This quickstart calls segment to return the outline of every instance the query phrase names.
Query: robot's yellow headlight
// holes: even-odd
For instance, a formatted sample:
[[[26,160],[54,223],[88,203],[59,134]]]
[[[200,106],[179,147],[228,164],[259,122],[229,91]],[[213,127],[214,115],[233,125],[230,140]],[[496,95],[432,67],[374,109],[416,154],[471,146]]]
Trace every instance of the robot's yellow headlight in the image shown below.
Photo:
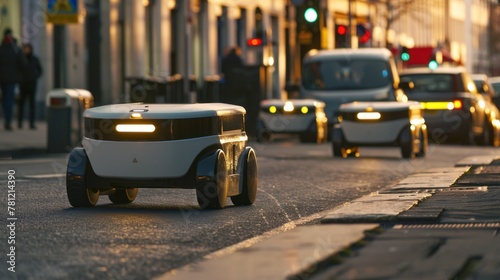
[[[132,133],[150,133],[154,132],[156,128],[153,124],[117,124],[115,128],[117,132]]]

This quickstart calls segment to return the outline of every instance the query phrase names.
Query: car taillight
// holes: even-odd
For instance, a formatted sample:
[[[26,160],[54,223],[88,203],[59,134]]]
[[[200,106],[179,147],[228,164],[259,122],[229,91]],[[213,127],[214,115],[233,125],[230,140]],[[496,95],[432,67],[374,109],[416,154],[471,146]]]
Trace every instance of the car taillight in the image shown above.
[[[463,105],[462,106],[462,101],[460,100],[453,100],[453,108],[451,109],[457,110],[462,109]]]

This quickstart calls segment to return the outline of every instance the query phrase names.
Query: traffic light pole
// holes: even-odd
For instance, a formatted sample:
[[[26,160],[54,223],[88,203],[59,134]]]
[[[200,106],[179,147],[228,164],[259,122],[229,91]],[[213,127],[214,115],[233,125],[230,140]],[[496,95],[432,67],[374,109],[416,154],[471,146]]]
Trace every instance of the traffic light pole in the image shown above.
[[[352,24],[352,9],[351,5],[352,0],[348,0],[348,36],[348,42],[347,44],[350,49],[352,46],[352,29],[353,31]]]
[[[356,24],[353,24],[353,16],[352,7],[353,3],[356,3],[352,0],[348,0],[348,47],[351,48],[358,48],[357,42],[356,44],[353,44],[357,35]]]

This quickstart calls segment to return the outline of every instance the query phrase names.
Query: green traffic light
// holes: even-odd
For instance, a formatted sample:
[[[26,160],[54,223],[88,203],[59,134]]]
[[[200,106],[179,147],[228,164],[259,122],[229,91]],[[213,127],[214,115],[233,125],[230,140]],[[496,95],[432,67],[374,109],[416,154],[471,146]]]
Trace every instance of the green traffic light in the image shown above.
[[[409,53],[402,53],[401,56],[402,61],[409,61],[410,57]]]
[[[432,70],[433,70],[437,69],[439,65],[438,65],[437,61],[433,60],[431,60],[428,65],[428,67]]]
[[[304,13],[304,17],[307,22],[312,23],[316,21],[318,17],[318,15],[317,11],[313,8],[309,7],[311,8],[307,8]]]

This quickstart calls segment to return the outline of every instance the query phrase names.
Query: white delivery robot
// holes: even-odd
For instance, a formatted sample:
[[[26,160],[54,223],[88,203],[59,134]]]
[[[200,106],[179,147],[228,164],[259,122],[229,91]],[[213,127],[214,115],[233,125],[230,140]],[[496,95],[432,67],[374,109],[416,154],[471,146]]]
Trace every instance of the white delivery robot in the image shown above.
[[[273,134],[294,134],[299,135],[301,143],[322,143],[327,141],[327,118],[324,111],[325,103],[317,100],[309,99],[293,99],[287,100],[271,99],[261,101],[260,108],[258,126],[258,141],[267,141],[271,139]]]
[[[359,156],[359,146],[399,146],[403,158],[423,157],[426,153],[428,143],[427,128],[423,117],[420,103],[413,101],[404,102],[392,101],[382,101],[378,102],[354,102],[341,105],[338,111],[338,115],[332,134],[333,157]]]
[[[254,150],[246,145],[248,140],[245,130],[245,109],[241,106],[219,103],[193,104],[137,104],[110,105],[92,108],[84,111],[85,133],[81,147],[73,149],[69,157],[67,169],[67,193],[70,204],[74,207],[91,207],[96,204],[100,195],[107,195],[113,203],[124,204],[133,202],[138,192],[138,188],[173,188],[196,189],[197,199],[201,208],[221,209],[225,207],[228,196],[235,205],[251,205],[255,202],[258,182],[257,173],[257,162]]]

